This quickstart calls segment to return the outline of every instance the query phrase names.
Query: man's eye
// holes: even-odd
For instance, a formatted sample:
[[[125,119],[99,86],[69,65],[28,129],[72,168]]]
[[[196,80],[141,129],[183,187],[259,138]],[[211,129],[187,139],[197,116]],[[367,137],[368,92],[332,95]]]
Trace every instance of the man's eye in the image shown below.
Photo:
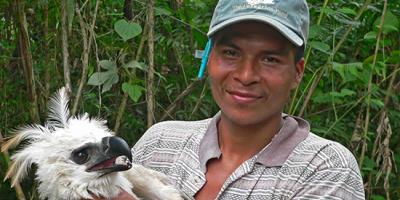
[[[230,57],[237,57],[238,55],[238,53],[236,51],[232,50],[224,50],[223,53],[225,56]]]
[[[279,60],[275,58],[270,56],[267,56],[261,61],[267,64],[272,64],[279,63]]]

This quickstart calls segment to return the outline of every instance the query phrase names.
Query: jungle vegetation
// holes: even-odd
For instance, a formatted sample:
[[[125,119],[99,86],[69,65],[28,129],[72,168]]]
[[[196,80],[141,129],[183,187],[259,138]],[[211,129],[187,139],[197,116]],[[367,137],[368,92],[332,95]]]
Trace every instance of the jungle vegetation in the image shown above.
[[[213,116],[219,110],[212,98],[206,78],[201,80],[195,78],[201,61],[196,56],[196,50],[203,49],[207,40],[206,34],[216,0],[0,0],[0,143],[7,139],[17,126],[33,123],[42,123],[46,118],[48,97],[63,85],[70,90],[72,113],[89,113],[107,120],[110,128],[133,145],[150,125],[165,120],[197,120]],[[349,148],[357,158],[363,177],[367,200],[400,199],[400,75],[400,2],[395,0],[308,0],[311,16],[311,28],[305,55],[306,69],[302,84],[293,94],[285,109],[286,113],[303,117],[309,121],[314,133],[339,142]],[[28,178],[12,189],[8,180],[0,184],[0,199],[38,199],[33,178]],[[1,152],[0,157],[0,180],[4,177],[12,152]]]

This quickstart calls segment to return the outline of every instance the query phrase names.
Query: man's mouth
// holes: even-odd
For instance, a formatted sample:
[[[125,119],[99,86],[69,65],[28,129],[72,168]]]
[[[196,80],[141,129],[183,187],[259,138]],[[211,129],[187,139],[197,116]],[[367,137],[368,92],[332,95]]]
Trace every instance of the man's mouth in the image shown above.
[[[234,91],[227,91],[227,92],[236,102],[241,103],[251,103],[261,98],[261,96],[254,93],[247,92],[243,91],[238,91],[232,90]]]

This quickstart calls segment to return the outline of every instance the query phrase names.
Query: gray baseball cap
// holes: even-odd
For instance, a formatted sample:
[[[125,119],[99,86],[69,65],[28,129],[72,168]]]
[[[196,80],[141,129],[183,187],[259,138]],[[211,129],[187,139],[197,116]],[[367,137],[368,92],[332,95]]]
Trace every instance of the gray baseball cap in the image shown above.
[[[206,35],[211,38],[213,34],[230,25],[243,21],[252,20],[264,22],[274,27],[285,37],[296,46],[301,46],[306,43],[308,37],[309,23],[309,12],[306,0],[219,0],[214,12],[210,25],[209,31]]]

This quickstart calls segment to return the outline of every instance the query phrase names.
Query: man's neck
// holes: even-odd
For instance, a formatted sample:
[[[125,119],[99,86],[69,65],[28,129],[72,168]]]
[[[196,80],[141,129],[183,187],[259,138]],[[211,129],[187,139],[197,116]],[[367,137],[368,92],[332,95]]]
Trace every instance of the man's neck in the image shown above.
[[[219,144],[223,157],[228,159],[232,161],[241,163],[250,158],[256,154],[263,149],[266,145],[270,143],[272,139],[278,132],[283,124],[283,120],[281,116],[273,118],[267,122],[254,125],[240,125],[232,123],[222,113],[221,118],[218,124],[218,132]]]

